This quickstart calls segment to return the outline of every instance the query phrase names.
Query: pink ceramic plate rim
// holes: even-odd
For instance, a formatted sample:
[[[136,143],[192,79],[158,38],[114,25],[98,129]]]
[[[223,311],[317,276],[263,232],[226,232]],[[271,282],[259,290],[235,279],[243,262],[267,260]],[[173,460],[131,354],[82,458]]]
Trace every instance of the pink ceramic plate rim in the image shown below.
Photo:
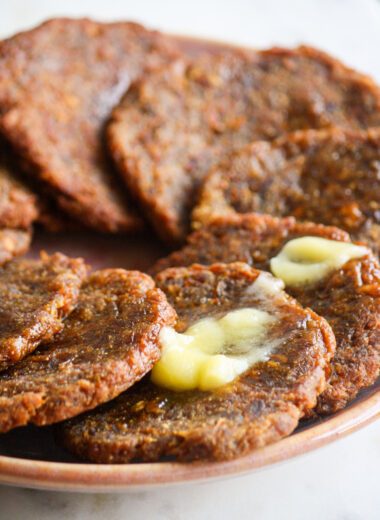
[[[345,410],[332,417],[294,434],[276,443],[255,451],[244,457],[230,461],[215,463],[177,463],[173,462],[143,463],[120,465],[105,465],[78,463],[47,462],[0,456],[0,482],[15,485],[37,488],[71,491],[123,491],[214,479],[243,473],[268,466],[308,452],[340,438],[366,425],[380,415],[380,390],[376,384],[371,394]]]

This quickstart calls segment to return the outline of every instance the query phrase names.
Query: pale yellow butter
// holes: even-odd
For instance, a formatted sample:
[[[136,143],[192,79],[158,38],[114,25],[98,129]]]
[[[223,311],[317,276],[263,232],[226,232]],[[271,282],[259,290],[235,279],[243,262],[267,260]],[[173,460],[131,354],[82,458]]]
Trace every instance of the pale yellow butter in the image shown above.
[[[246,295],[249,297],[255,296],[256,298],[269,301],[273,298],[277,297],[280,293],[285,287],[284,283],[281,279],[275,278],[269,273],[263,271],[257,278],[254,283],[250,285],[246,291]]]
[[[315,282],[324,278],[331,270],[338,269],[351,259],[355,259],[360,258],[369,252],[365,246],[358,246],[354,244],[310,236],[303,237],[291,240],[285,245],[277,256],[271,259],[270,266],[272,273],[277,277],[283,280],[286,285],[295,285]]]
[[[177,391],[190,390],[194,389],[209,390],[228,383],[255,363],[267,358],[274,345],[266,339],[268,329],[276,319],[268,313],[254,308],[242,308],[228,313],[220,319],[207,318],[196,323],[181,334],[169,327],[164,327],[160,334],[160,341],[162,348],[162,357],[154,366],[151,376],[153,383]]]

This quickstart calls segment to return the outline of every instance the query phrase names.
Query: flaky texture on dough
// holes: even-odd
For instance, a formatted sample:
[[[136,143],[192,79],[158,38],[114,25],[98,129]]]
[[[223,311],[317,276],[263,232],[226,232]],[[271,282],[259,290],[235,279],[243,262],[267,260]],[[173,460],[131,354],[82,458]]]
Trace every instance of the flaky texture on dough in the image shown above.
[[[100,231],[113,232],[136,230],[142,228],[142,221],[109,162],[103,141],[103,128],[111,110],[118,102],[132,80],[170,59],[175,52],[172,44],[159,33],[147,30],[140,25],[126,22],[105,24],[85,19],[58,18],[48,21],[32,30],[20,33],[0,43],[0,129],[13,148],[21,157],[31,176],[41,182],[62,209],[85,224]]]
[[[16,257],[17,257],[25,253],[29,248],[31,243],[32,237],[32,229],[14,229],[2,228],[0,231],[0,265],[2,265]]]
[[[158,336],[162,326],[174,324],[176,315],[163,293],[156,286],[149,276],[139,272],[120,269],[107,269],[92,274],[82,287],[76,307],[65,321],[63,329],[50,340],[42,345],[34,352],[14,366],[0,374],[0,431],[4,432],[30,422],[38,425],[51,424],[79,414],[115,397],[147,373],[160,356]]]
[[[110,152],[124,180],[160,237],[172,244],[183,243],[189,230],[190,212],[195,203],[198,190],[206,174],[218,163],[254,140],[271,140],[286,133],[300,129],[323,128],[337,125],[347,128],[361,129],[380,125],[380,89],[372,80],[348,68],[328,55],[309,47],[300,47],[296,49],[274,49],[246,53],[240,51],[203,55],[192,61],[183,59],[135,83],[114,111],[107,131]]]
[[[193,226],[196,229],[213,217],[230,213],[245,213],[256,212],[279,217],[293,215],[299,220],[337,226],[349,233],[354,241],[364,241],[379,255],[380,247],[380,128],[356,131],[337,128],[321,130],[304,130],[283,136],[271,142],[261,141],[254,142],[244,147],[215,167],[207,176],[200,191],[198,203],[192,212]]]
[[[45,253],[40,260],[13,260],[0,269],[0,370],[4,370],[35,350],[42,341],[47,340],[63,327],[63,320],[73,309],[78,299],[81,284],[88,272],[82,259],[71,259],[59,252],[49,257]]]
[[[304,306],[309,307],[318,314],[326,319],[333,329],[337,342],[336,352],[330,364],[331,374],[326,389],[319,398],[315,411],[319,414],[329,414],[341,409],[356,396],[359,390],[372,384],[378,376],[380,365],[380,270],[377,258],[370,252],[366,256],[346,263],[342,268],[331,271],[324,279],[317,283],[295,287],[287,287],[286,291],[294,297]],[[293,217],[279,218],[258,214],[232,215],[217,217],[198,231],[191,234],[184,248],[158,261],[150,272],[156,273],[170,266],[185,266],[196,262],[206,265],[219,261],[226,262],[243,261],[259,269],[270,270],[269,263],[289,240],[304,236],[314,236],[346,242],[350,241],[349,235],[340,229],[311,223],[299,223]]]
[[[314,406],[318,395],[325,387],[325,371],[335,347],[334,336],[326,321],[300,305],[280,289],[269,296],[252,289],[259,276],[272,277],[243,263],[219,264],[208,267],[196,265],[186,268],[174,268],[161,272],[157,277],[157,283],[178,313],[177,331],[182,331],[198,320],[207,317],[220,317],[230,311],[245,307],[256,308],[271,314],[274,320],[267,332],[267,339],[276,345],[267,360],[255,364],[232,382],[210,391],[176,392],[157,387],[147,379],[129,390],[107,405],[81,417],[75,418],[62,426],[61,433],[66,447],[80,457],[96,462],[118,463],[138,459],[148,461],[157,460],[164,456],[175,456],[179,461],[200,460],[225,460],[234,458],[279,439],[291,433],[306,410]]]

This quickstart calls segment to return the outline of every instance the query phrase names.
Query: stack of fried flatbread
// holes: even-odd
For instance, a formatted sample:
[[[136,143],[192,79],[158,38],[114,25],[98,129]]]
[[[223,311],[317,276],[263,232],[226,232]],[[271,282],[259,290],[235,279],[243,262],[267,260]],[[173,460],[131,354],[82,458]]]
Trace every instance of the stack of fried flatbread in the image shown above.
[[[170,455],[179,460],[225,460],[240,456],[292,433],[301,419],[337,413],[378,378],[380,362],[380,88],[373,81],[319,50],[304,46],[294,49],[240,50],[225,46],[196,46],[129,22],[107,23],[61,17],[0,42],[0,322],[0,433],[30,423],[41,425],[59,423],[57,437],[75,456],[97,462],[154,461]],[[168,326],[181,333],[202,319],[224,317],[227,313],[249,307],[274,317],[268,335],[274,348],[267,359],[259,361],[228,383],[211,390],[174,391],[156,386],[148,374],[161,355],[161,331]],[[57,253],[37,260],[13,259],[29,250],[33,228],[42,226],[50,232],[89,231],[124,234],[127,248],[129,235],[148,229],[175,251],[151,266],[150,275],[120,268],[90,272],[84,261]],[[313,237],[366,246],[364,254],[330,270],[317,281],[285,288],[270,272],[270,262],[291,239]]]

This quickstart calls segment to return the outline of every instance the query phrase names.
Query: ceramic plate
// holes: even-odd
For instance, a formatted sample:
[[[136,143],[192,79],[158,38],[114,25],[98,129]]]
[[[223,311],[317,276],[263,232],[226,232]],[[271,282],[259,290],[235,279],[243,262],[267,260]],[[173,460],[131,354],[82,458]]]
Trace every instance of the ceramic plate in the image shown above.
[[[54,438],[54,427],[24,427],[0,436],[0,482],[23,486],[46,489],[80,491],[121,491],[221,478],[262,468],[302,454],[331,442],[366,425],[380,415],[380,377],[373,386],[362,391],[346,409],[326,419],[305,421],[291,436],[236,460],[218,463],[177,463],[168,461],[153,463],[137,463],[122,465],[100,465],[81,462],[60,448]],[[71,256],[82,256],[93,268],[116,267],[145,270],[158,258],[167,253],[153,236],[129,237],[105,236],[88,232],[50,235],[41,233],[34,238],[29,256],[37,257],[41,249],[51,253],[60,251]],[[185,52],[194,55],[205,49],[214,52],[232,46],[225,44],[180,37],[175,37]]]
[[[60,490],[91,491],[120,491],[196,481],[210,480],[259,469],[280,462],[322,446],[362,427],[380,415],[380,377],[373,386],[362,391],[346,409],[324,420],[305,421],[291,436],[236,460],[218,463],[177,463],[168,461],[153,463],[135,463],[123,465],[100,465],[81,462],[63,450],[55,440],[53,426],[39,428],[32,426],[20,428],[0,436],[0,482],[37,488]],[[101,236],[89,233],[72,233],[65,235],[38,234],[35,238],[29,256],[36,257],[43,248],[49,253],[60,251],[72,256],[83,256],[94,269],[106,267],[117,267],[146,269],[154,260],[167,252],[152,236],[130,238],[124,237]]]

